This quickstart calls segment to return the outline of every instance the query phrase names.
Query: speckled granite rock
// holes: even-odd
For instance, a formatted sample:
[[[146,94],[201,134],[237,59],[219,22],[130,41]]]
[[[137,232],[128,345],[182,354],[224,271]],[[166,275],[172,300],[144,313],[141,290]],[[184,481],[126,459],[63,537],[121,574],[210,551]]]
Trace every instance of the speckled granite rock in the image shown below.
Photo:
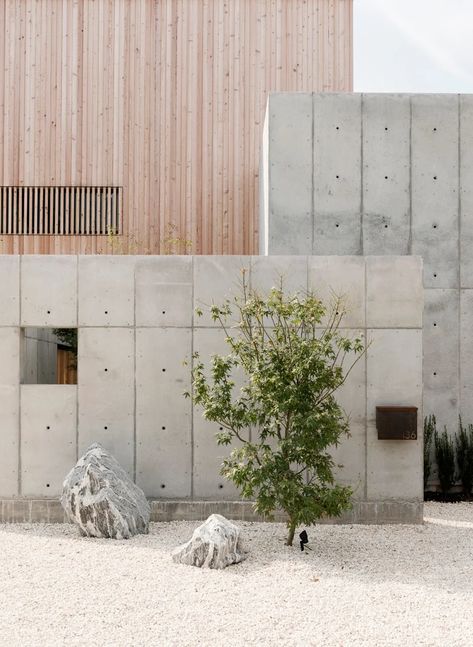
[[[212,514],[204,523],[195,530],[190,540],[173,551],[172,555],[173,561],[183,564],[216,569],[223,569],[231,564],[241,562],[246,556],[241,546],[240,539],[240,531],[238,527],[219,514]]]
[[[111,454],[106,451],[100,444],[96,443],[90,446],[64,480],[61,503],[68,516],[79,528],[81,534],[85,536],[103,538],[126,539],[140,533],[148,533],[150,513],[150,506],[142,490],[134,484],[125,471]]]

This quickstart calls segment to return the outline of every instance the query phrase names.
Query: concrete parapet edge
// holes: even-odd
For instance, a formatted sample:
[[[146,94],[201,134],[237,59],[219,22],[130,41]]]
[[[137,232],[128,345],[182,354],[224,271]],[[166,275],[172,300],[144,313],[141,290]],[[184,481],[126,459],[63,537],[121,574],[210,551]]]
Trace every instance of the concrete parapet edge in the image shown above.
[[[253,511],[252,503],[245,501],[229,501],[151,500],[151,521],[156,522],[181,521],[181,520],[192,521],[205,520],[211,513],[217,513],[234,520],[253,521],[270,521]],[[354,501],[352,509],[339,518],[322,520],[321,523],[353,524],[423,524],[423,500],[384,500],[382,501]],[[0,500],[0,523],[59,523],[68,522],[58,499],[37,499],[15,498]],[[273,521],[282,522],[286,520],[284,513],[277,512]]]

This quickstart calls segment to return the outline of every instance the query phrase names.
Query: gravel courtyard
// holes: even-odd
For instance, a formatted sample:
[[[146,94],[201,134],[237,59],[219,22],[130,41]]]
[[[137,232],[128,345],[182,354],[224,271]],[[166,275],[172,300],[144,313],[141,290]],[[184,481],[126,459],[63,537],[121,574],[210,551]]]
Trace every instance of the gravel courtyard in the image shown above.
[[[197,522],[153,523],[150,534],[125,541],[83,539],[71,525],[0,525],[0,646],[158,646],[162,647],[270,645],[295,646],[410,646],[469,647],[473,644],[473,504],[445,504],[429,503],[425,505],[425,526],[321,526],[308,528],[311,552],[283,546],[285,527],[280,524],[255,524],[239,522],[249,554],[247,561],[220,572],[173,564],[170,558],[171,549],[188,539]]]

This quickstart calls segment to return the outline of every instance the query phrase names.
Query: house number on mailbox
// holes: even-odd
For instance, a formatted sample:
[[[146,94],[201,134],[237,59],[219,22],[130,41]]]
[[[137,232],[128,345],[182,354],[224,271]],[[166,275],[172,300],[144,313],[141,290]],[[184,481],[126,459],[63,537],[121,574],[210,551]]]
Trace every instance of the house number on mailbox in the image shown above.
[[[393,440],[417,440],[417,407],[398,407],[380,406],[376,408],[376,424],[378,435],[378,439]]]

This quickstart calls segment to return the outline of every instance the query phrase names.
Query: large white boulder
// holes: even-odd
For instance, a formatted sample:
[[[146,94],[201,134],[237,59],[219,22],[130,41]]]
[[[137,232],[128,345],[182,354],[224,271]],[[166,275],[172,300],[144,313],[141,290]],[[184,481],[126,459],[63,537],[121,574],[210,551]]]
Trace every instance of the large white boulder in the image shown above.
[[[84,536],[103,538],[126,539],[140,533],[148,533],[150,513],[150,506],[142,490],[135,485],[114,457],[99,444],[95,443],[89,447],[64,480],[61,503],[69,518],[77,525]]]
[[[204,523],[195,530],[190,540],[173,551],[172,558],[174,562],[183,564],[216,569],[222,569],[232,564],[240,562],[246,557],[241,545],[239,528],[224,517],[218,514],[212,514]]]

